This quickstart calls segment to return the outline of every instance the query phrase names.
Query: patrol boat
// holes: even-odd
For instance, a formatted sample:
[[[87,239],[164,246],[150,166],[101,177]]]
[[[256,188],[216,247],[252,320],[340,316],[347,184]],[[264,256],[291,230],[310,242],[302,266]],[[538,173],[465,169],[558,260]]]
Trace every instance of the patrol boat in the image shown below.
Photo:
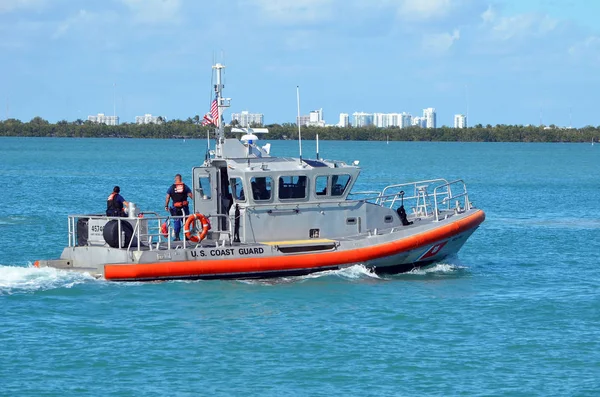
[[[379,191],[352,192],[360,172],[359,164],[319,158],[318,151],[315,159],[276,157],[270,154],[270,145],[259,146],[257,134],[266,133],[265,129],[233,129],[244,134],[240,139],[226,139],[221,115],[231,100],[222,96],[222,64],[212,66],[216,75],[215,96],[215,148],[208,151],[203,164],[192,169],[194,214],[183,214],[185,239],[176,242],[171,239],[172,230],[167,218],[155,212],[141,212],[130,202],[128,218],[98,215],[69,215],[68,245],[57,260],[38,260],[34,265],[87,272],[99,278],[117,281],[139,281],[185,279],[228,279],[261,278],[302,275],[360,264],[378,273],[398,273],[429,265],[457,252],[485,219],[485,213],[471,204],[464,180],[435,179],[389,185]]]

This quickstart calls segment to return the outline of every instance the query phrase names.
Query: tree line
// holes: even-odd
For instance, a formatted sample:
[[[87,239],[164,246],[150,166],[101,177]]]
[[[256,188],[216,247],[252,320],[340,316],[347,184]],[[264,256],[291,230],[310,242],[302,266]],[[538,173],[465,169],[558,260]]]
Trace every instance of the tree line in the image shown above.
[[[395,127],[386,128],[368,127],[302,127],[302,139],[315,139],[316,135],[323,140],[351,140],[364,141],[368,140],[383,141],[450,141],[473,142],[585,142],[598,141],[600,137],[600,127],[588,126],[582,128],[572,129],[559,128],[553,125],[547,126],[499,125],[478,125],[460,129],[445,126],[433,129],[425,129],[418,127],[399,128]],[[212,127],[202,125],[199,115],[185,120],[172,120],[154,124],[138,124],[128,123],[112,126],[80,120],[70,122],[63,120],[56,123],[51,123],[38,116],[26,123],[16,119],[8,119],[0,122],[0,136],[27,137],[70,137],[153,138],[166,139],[170,138],[205,139],[209,132],[212,138]],[[295,123],[265,125],[269,130],[269,139],[298,139],[298,129]],[[226,127],[225,132],[229,138],[239,134],[233,134],[230,127]]]

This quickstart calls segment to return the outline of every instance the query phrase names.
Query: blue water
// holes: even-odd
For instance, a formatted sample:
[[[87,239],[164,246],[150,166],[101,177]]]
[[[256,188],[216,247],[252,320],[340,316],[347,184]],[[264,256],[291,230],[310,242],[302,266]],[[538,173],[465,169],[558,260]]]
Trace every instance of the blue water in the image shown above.
[[[473,203],[487,212],[487,219],[456,257],[426,270],[381,279],[358,266],[346,270],[305,277],[265,281],[210,281],[119,284],[95,280],[88,276],[31,267],[33,260],[58,257],[67,240],[67,213],[103,212],[106,198],[115,184],[120,184],[123,196],[145,210],[160,210],[174,174],[180,172],[189,184],[191,167],[203,161],[206,141],[0,138],[0,183],[3,203],[0,208],[0,395],[38,396],[87,395],[259,395],[263,396],[304,395],[523,395],[600,395],[600,146],[569,144],[353,142],[320,142],[322,157],[360,161],[363,171],[358,189],[378,189],[389,183],[439,177],[465,179]],[[296,155],[296,142],[273,142],[273,152],[280,155]],[[314,142],[304,143],[304,156],[314,151]]]

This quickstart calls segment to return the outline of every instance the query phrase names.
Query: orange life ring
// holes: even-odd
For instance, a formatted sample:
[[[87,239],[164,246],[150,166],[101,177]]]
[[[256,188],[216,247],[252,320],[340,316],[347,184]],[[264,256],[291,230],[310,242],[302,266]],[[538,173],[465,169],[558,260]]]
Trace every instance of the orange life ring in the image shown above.
[[[203,240],[206,236],[211,227],[209,220],[201,213],[194,213],[187,218],[185,225],[184,232],[187,239],[193,242],[199,242]],[[200,234],[192,234],[193,227],[192,226],[196,219],[200,221],[202,226],[202,230]]]

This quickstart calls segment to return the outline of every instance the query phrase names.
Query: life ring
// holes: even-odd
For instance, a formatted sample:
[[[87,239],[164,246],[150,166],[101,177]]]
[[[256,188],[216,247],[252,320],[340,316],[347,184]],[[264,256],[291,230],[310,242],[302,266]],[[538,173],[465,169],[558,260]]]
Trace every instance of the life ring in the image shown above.
[[[194,213],[187,218],[184,229],[185,237],[189,240],[196,243],[202,241],[206,236],[211,227],[209,220],[201,213]],[[192,226],[196,220],[200,221],[202,226],[202,230],[200,234],[192,234],[193,226]]]

